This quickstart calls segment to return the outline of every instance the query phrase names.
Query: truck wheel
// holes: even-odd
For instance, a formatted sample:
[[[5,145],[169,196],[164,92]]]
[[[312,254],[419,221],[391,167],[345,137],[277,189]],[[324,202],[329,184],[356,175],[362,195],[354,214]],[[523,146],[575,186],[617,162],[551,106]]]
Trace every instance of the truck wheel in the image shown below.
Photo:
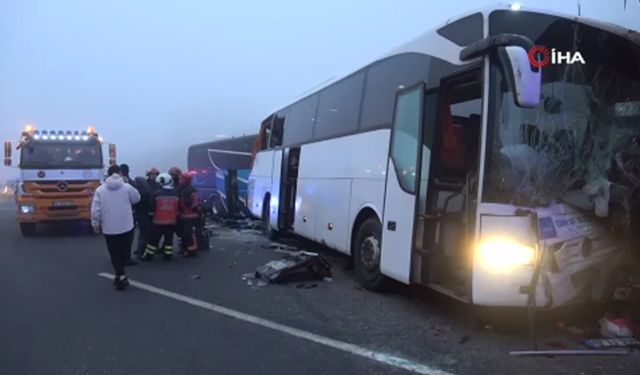
[[[352,251],[356,275],[360,283],[366,288],[373,291],[383,291],[388,285],[388,278],[381,273],[380,269],[381,247],[381,225],[377,218],[371,217],[362,222],[358,229],[353,246]]]
[[[35,235],[36,233],[36,223],[20,223],[20,230],[22,235],[26,237],[30,237]]]

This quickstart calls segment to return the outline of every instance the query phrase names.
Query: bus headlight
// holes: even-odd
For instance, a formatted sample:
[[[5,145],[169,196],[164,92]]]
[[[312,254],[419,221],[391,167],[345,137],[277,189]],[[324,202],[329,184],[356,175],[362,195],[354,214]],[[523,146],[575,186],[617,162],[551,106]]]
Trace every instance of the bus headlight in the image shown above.
[[[478,254],[481,264],[486,268],[495,272],[508,272],[518,267],[530,265],[534,263],[536,249],[532,246],[528,246],[507,238],[489,238],[482,241],[478,247]]]
[[[31,205],[21,205],[20,208],[21,213],[24,214],[30,214],[34,212],[35,210],[35,206]]]

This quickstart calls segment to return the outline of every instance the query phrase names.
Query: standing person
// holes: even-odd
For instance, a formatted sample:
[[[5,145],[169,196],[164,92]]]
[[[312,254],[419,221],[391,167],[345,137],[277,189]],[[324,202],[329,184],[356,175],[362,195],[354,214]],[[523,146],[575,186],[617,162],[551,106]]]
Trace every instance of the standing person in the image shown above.
[[[173,236],[175,232],[179,207],[179,198],[173,185],[171,176],[165,173],[158,175],[157,181],[162,186],[154,192],[151,196],[152,225],[150,239],[147,244],[143,259],[145,261],[150,261],[158,251],[160,246],[160,240],[163,240],[162,251],[163,249],[164,259],[168,261],[172,259],[173,249]]]
[[[130,249],[134,228],[132,206],[140,201],[140,195],[137,190],[125,182],[120,174],[120,169],[116,164],[108,168],[108,176],[104,183],[95,192],[91,206],[92,225],[95,232],[104,234],[107,246],[115,273],[114,284],[117,290],[124,290],[129,283],[125,271],[126,254]]]
[[[129,184],[133,186],[134,182],[129,175],[130,169],[128,165],[124,163],[120,165],[120,173],[125,183]],[[134,266],[138,264],[138,262],[132,259],[131,253],[131,249],[133,244],[133,235],[131,238],[131,242],[128,247],[129,249],[127,252],[125,262],[127,266]],[[134,217],[134,227],[135,225],[135,215]]]
[[[120,167],[120,173],[125,183],[132,183],[132,181],[129,175],[130,169],[128,165],[126,164],[121,164]]]
[[[181,190],[180,181],[180,177],[182,173],[181,169],[177,167],[171,167],[168,172],[172,179],[175,192],[178,197],[180,196],[180,188]],[[178,216],[176,227],[176,233],[175,233],[178,238],[179,246],[181,252],[182,252],[184,240],[184,236],[181,230],[183,226],[181,220],[182,220],[180,216]]]
[[[160,173],[158,169],[154,167],[149,170],[148,170],[146,174],[147,180],[146,179],[147,187],[148,191],[151,193],[160,187],[156,180],[158,176]]]
[[[181,227],[180,232],[182,234],[181,251],[185,257],[192,257],[197,256],[197,250],[196,229],[200,222],[199,208],[200,204],[197,190],[191,185],[192,177],[188,172],[181,175],[179,180],[180,188],[179,192],[180,196],[180,223]]]
[[[135,220],[138,226],[138,235],[135,253],[138,259],[142,259],[146,245],[149,239],[151,224],[151,194],[147,180],[143,177],[136,177],[134,181],[135,182],[134,186],[138,191],[141,197],[140,201],[133,206]]]
[[[180,176],[182,175],[182,172],[180,168],[176,167],[173,167],[169,169],[169,174],[173,180],[174,186],[177,189],[179,189]]]

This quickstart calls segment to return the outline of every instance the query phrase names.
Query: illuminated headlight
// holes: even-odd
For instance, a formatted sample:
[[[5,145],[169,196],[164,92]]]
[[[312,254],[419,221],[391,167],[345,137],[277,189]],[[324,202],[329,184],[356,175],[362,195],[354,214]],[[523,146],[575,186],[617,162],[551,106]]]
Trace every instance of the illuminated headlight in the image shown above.
[[[31,205],[21,205],[20,208],[21,213],[25,214],[29,214],[34,212],[35,210],[35,206]]]
[[[484,267],[495,272],[508,272],[518,267],[530,265],[533,265],[535,258],[535,248],[531,246],[527,246],[507,238],[489,238],[480,243],[478,249],[478,254],[479,260]]]

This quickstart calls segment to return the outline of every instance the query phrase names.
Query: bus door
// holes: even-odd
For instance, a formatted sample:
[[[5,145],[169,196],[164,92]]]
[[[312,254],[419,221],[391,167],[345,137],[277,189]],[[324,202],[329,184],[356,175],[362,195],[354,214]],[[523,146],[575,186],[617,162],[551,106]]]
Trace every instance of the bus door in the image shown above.
[[[413,277],[414,281],[431,287],[459,299],[467,301],[469,297],[473,239],[479,163],[480,137],[481,132],[482,88],[481,73],[479,69],[442,80],[439,90],[427,96],[426,118],[422,141],[427,157],[423,151],[416,221],[415,243],[413,265]]]
[[[383,214],[380,265],[382,273],[392,278],[405,283],[409,283],[416,200],[418,172],[419,142],[422,124],[423,110],[424,85],[421,84],[397,93],[387,168]]]
[[[300,154],[300,147],[296,147],[283,150],[281,165],[281,176],[279,198],[278,227],[281,230],[289,230],[293,228],[295,217],[295,204]]]

